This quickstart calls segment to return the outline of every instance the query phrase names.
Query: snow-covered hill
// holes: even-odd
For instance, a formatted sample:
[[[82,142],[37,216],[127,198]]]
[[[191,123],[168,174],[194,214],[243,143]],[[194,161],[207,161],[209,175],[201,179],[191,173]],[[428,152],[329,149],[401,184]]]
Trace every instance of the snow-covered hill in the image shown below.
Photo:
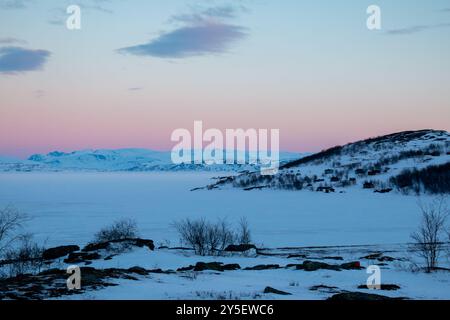
[[[44,155],[38,154],[30,156],[27,160],[21,160],[8,157],[0,157],[0,171],[18,171],[22,172],[41,171],[103,171],[107,172],[122,171],[135,171],[139,172],[146,171],[218,171],[238,172],[248,170],[252,171],[259,168],[252,165],[240,165],[236,164],[230,165],[208,165],[186,164],[174,164],[171,160],[171,153],[154,151],[146,149],[120,149],[118,150],[84,150],[67,153],[56,151]],[[296,153],[281,152],[280,155],[280,163],[283,164],[298,158],[303,155]]]
[[[374,190],[378,192],[389,192],[393,189],[411,189],[415,192],[423,191],[423,183],[431,185],[439,184],[438,189],[443,186],[448,191],[450,181],[449,174],[450,152],[450,135],[447,131],[425,130],[418,131],[407,131],[364,140],[342,146],[338,146],[287,163],[281,166],[279,173],[274,176],[263,176],[258,173],[245,173],[233,178],[223,178],[209,188],[221,187],[229,185],[247,190],[266,188],[321,191],[326,192],[344,192],[347,188],[354,187]]]

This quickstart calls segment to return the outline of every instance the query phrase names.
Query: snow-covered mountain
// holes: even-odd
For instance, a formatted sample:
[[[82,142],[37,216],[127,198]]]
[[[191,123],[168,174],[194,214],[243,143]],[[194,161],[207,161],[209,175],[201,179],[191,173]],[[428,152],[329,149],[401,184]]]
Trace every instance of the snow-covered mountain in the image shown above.
[[[424,191],[434,193],[450,193],[450,135],[447,131],[427,130],[401,132],[360,141],[341,146],[337,146],[287,163],[281,166],[278,174],[273,176],[264,176],[257,172],[241,174],[235,177],[224,177],[215,184],[208,186],[210,189],[231,186],[248,190],[267,188],[298,190],[307,190],[323,192],[342,192],[351,187],[361,188],[383,193],[397,189],[401,191],[419,193]]]
[[[223,171],[235,172],[258,169],[258,167],[251,165],[228,164],[220,165],[174,164],[171,160],[171,153],[154,151],[146,149],[129,149],[105,150],[84,150],[67,153],[57,151],[51,152],[45,155],[39,154],[32,155],[26,160],[21,160],[8,157],[0,157],[0,171],[19,171],[23,172],[38,171],[136,171]],[[298,153],[280,152],[280,164],[284,164],[303,156],[304,155]]]

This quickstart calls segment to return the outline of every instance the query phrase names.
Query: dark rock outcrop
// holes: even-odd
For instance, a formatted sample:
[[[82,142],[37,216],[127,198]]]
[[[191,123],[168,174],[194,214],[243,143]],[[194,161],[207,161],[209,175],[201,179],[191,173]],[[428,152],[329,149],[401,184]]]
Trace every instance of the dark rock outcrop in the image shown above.
[[[80,247],[76,245],[69,245],[65,246],[60,246],[44,250],[42,257],[45,260],[52,260],[60,258],[66,256],[71,253],[80,250]]]
[[[255,245],[251,244],[242,244],[238,245],[230,245],[226,247],[224,251],[229,252],[244,252],[253,249],[257,249]]]
[[[291,295],[291,293],[285,292],[268,286],[268,287],[265,288],[264,291],[265,294],[269,294],[286,295]]]
[[[267,270],[280,269],[281,267],[277,264],[272,264],[268,265],[259,265],[252,267],[248,267],[243,270]]]
[[[155,247],[153,241],[148,239],[132,238],[128,238],[130,239],[125,239],[113,240],[105,242],[99,243],[92,243],[85,246],[81,251],[88,252],[109,249],[110,249],[112,245],[117,244],[126,244],[131,246],[144,247],[144,246],[149,248],[149,249],[153,251]]]
[[[403,300],[406,298],[393,298],[381,295],[375,294],[371,294],[359,292],[345,292],[343,293],[339,293],[334,295],[327,299],[327,300],[334,301],[377,301],[398,300]]]

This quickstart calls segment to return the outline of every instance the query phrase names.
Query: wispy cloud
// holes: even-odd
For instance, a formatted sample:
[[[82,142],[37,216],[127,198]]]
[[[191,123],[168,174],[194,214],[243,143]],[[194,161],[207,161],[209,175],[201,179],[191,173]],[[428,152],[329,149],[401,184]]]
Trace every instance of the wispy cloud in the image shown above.
[[[145,44],[128,47],[119,49],[119,52],[145,56],[151,56],[163,58],[182,58],[210,54],[215,54],[225,52],[231,43],[242,38],[246,35],[244,28],[237,26],[222,24],[203,24],[203,25],[183,27],[167,33],[165,33]]]
[[[79,0],[76,4],[80,7],[82,11],[96,11],[101,13],[112,14],[115,12],[106,6],[104,6],[112,1],[108,0],[87,0],[81,1]],[[66,19],[67,21],[68,15],[65,9],[72,3],[67,1],[66,5],[62,5],[59,7],[54,8],[50,10],[50,18],[48,19],[48,23],[54,25],[60,26],[61,25],[65,25]]]
[[[213,54],[217,54],[227,52],[231,45],[237,41],[247,36],[247,28],[236,25],[226,21],[236,17],[237,12],[243,9],[234,7],[230,5],[219,6],[199,9],[192,9],[190,13],[173,15],[168,22],[172,24],[178,24],[174,30],[163,32],[158,36],[145,43],[118,49],[119,53],[136,55],[141,56],[151,56],[161,58],[183,58]]]
[[[0,38],[0,45],[20,44],[25,44],[28,43],[24,40],[16,38],[10,37],[6,37],[4,38]]]
[[[33,1],[31,0],[0,0],[0,8],[3,9],[22,9],[26,8],[29,3]]]
[[[0,48],[0,73],[12,74],[21,73],[29,71],[33,71],[42,69],[42,68],[50,56],[52,54],[48,51],[44,50],[32,50],[20,47],[9,46]]]
[[[131,87],[127,89],[130,91],[138,91],[143,90],[143,87]]]
[[[441,24],[427,25],[419,25],[402,28],[392,29],[386,31],[386,34],[391,35],[406,35],[413,34],[432,29],[443,28],[450,27],[450,23],[439,23]]]

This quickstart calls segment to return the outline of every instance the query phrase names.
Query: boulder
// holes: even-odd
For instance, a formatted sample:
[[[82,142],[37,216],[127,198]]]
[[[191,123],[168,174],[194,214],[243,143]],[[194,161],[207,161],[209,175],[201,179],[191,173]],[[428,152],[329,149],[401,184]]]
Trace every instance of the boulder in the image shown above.
[[[327,300],[334,301],[376,301],[397,300],[402,300],[405,298],[393,298],[381,295],[375,294],[371,294],[359,292],[346,292],[344,293],[339,293],[334,295],[327,299]]]
[[[269,265],[259,265],[252,267],[248,267],[243,270],[267,270],[280,269],[281,267],[277,264],[273,264]]]
[[[386,291],[399,290],[400,288],[400,286],[393,284],[381,284],[379,290],[388,290]],[[363,285],[358,286],[358,289],[373,289],[371,288],[370,288],[365,284]]]
[[[337,265],[331,265],[326,263],[314,261],[305,260],[301,266],[297,266],[297,269],[301,269],[307,271],[315,271],[321,269],[331,270],[340,271],[340,267]]]
[[[109,249],[113,244],[128,244],[132,246],[143,247],[147,247],[151,250],[153,251],[155,247],[153,241],[148,239],[134,238],[129,238],[127,239],[122,239],[114,240],[98,243],[91,243],[85,246],[82,250],[82,251],[87,252]]]
[[[66,263],[73,263],[88,262],[91,260],[96,260],[101,258],[101,256],[97,253],[77,252],[73,252],[69,254],[69,256],[63,261]]]
[[[128,269],[128,272],[135,273],[141,275],[148,275],[149,273],[150,272],[145,269],[141,267],[137,266],[134,267],[132,267]]]
[[[361,265],[359,261],[353,261],[355,262],[350,262],[341,264],[340,266],[342,269],[349,270],[359,270],[364,269]]]
[[[43,252],[42,256],[44,260],[52,260],[60,258],[66,256],[71,253],[80,250],[80,247],[76,245],[68,245],[66,246],[60,246],[47,249]]]
[[[255,245],[251,244],[242,244],[238,245],[230,245],[226,247],[224,251],[231,252],[244,252],[253,249],[257,249]]]
[[[291,293],[286,292],[279,290],[276,289],[268,286],[268,287],[265,288],[264,291],[265,294],[269,294],[286,295],[291,295]]]
[[[222,272],[225,271],[239,270],[241,268],[239,264],[224,264],[221,262],[211,262],[207,263],[203,262],[197,262],[195,266],[191,266],[179,268],[176,270],[181,272],[186,271],[201,271],[210,270]]]

